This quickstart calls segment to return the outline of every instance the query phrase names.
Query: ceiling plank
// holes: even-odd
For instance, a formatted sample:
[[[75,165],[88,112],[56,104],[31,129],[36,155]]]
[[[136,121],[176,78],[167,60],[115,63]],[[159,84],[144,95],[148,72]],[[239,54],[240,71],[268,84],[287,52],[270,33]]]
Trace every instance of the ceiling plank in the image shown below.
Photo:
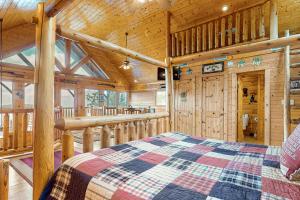
[[[167,67],[166,63],[155,59],[126,48],[120,46],[107,41],[97,38],[81,33],[68,29],[59,27],[61,28],[58,29],[58,34],[64,37],[86,44],[86,45],[107,50],[116,53],[138,60],[154,65],[156,67],[158,66],[163,67]]]

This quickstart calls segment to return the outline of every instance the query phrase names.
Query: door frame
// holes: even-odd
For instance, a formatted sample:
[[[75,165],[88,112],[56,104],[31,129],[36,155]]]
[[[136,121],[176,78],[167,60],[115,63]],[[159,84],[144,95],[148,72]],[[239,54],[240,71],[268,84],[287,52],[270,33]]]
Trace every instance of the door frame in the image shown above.
[[[264,144],[266,145],[270,145],[270,141],[271,137],[270,132],[271,119],[270,118],[271,94],[270,95],[271,85],[270,81],[271,77],[271,70],[269,69],[260,69],[251,71],[264,71],[264,123]],[[232,107],[232,130],[235,140],[237,143],[238,125],[238,77],[237,75],[245,72],[235,72],[231,74],[232,84],[232,91],[231,95]]]

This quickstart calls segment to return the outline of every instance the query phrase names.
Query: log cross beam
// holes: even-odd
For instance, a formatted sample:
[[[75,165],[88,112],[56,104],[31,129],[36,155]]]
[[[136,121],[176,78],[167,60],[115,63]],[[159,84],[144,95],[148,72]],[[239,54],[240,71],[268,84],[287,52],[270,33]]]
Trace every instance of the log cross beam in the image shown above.
[[[175,58],[171,58],[171,63],[175,65],[176,64],[187,63],[196,62],[202,60],[206,60],[214,58],[222,57],[232,55],[247,53],[257,51],[265,50],[275,48],[284,47],[288,45],[293,45],[300,42],[300,34],[296,34],[288,37],[283,37],[276,39],[274,39],[247,44],[237,46],[233,46],[204,52],[197,53],[189,55],[177,57]]]
[[[53,6],[47,13],[47,16],[50,17],[54,17],[60,13],[68,6],[74,2],[74,0],[61,0]]]
[[[91,46],[93,47],[102,49],[116,53],[126,56],[130,57],[130,58],[148,63],[153,65],[157,67],[162,67],[166,68],[167,64],[166,63],[142,54],[137,52],[120,46],[104,40],[90,36],[86,34],[80,33],[73,30],[68,29],[60,27],[57,28],[57,33],[62,37],[63,37],[83,43],[85,45]]]

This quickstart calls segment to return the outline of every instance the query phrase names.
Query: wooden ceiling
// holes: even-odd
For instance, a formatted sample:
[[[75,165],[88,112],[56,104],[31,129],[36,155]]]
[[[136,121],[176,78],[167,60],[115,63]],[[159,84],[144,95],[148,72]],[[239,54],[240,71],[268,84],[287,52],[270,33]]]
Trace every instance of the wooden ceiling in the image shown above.
[[[125,32],[129,32],[128,41],[128,48],[163,61],[165,57],[165,13],[161,5],[154,0],[146,3],[141,3],[137,0],[75,0],[71,5],[58,16],[57,23],[61,26],[68,28],[115,43],[125,47]],[[184,29],[208,19],[214,18],[224,14],[221,10],[222,5],[229,5],[229,12],[242,8],[247,7],[262,1],[248,0],[176,0],[170,9],[172,14],[171,23],[171,30],[172,32]],[[134,84],[135,80],[140,83],[156,81],[156,68],[147,64],[138,61],[130,60],[135,68],[125,71],[118,68],[126,58],[122,56],[89,47],[84,47],[100,65],[104,67],[104,70],[120,83],[125,83]],[[22,24],[28,24],[35,13],[36,0],[0,0],[0,17],[4,15],[4,30],[12,30]],[[300,0],[279,0],[279,23],[281,32],[288,28],[294,33],[300,31],[300,16]],[[49,7],[58,1],[52,0],[48,0]],[[295,19],[290,20],[292,10],[295,15]]]

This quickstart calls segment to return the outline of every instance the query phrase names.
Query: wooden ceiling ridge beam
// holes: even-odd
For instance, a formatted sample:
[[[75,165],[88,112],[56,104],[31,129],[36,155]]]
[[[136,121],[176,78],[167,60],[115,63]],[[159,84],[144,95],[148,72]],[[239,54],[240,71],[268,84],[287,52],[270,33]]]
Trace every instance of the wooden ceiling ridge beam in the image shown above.
[[[53,6],[47,13],[47,16],[50,17],[54,17],[61,13],[61,12],[74,2],[76,0],[61,0]]]
[[[103,49],[129,57],[133,59],[145,62],[153,65],[157,67],[157,66],[162,67],[167,67],[166,63],[142,54],[135,51],[131,50],[101,39],[90,36],[86,34],[80,33],[73,30],[68,29],[60,27],[57,30],[58,34],[63,37],[77,41],[89,46],[93,46],[94,47]]]
[[[202,52],[189,55],[171,58],[171,63],[174,64],[188,63],[215,58],[232,55],[247,53],[264,50],[282,47],[289,45],[294,45],[300,42],[300,34],[296,34],[288,37],[283,37],[276,39],[274,39],[263,41],[247,44],[236,46],[232,46],[209,51],[205,52]]]

